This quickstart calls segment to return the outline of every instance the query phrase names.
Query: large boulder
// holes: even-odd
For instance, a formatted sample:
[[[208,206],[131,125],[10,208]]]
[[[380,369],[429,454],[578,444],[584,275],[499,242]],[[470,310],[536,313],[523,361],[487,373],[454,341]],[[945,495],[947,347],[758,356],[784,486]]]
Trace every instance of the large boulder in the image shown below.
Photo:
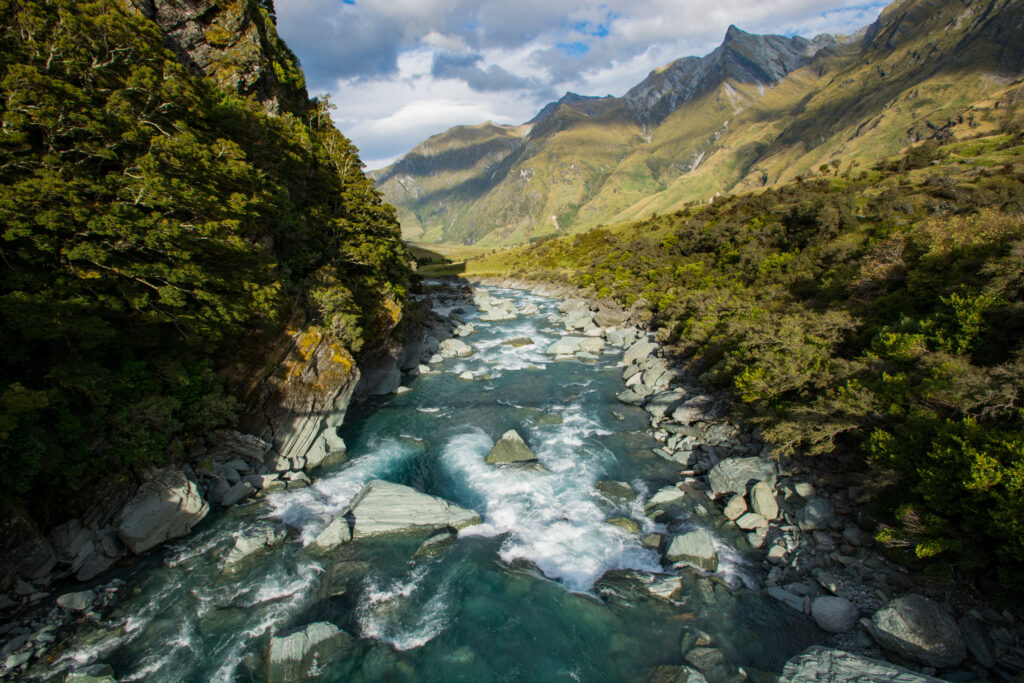
[[[267,660],[267,680],[271,683],[285,683],[315,677],[317,668],[326,660],[337,654],[352,640],[349,635],[330,622],[317,622],[307,626],[300,630],[284,637],[271,637]]]
[[[712,468],[709,473],[709,479],[712,489],[716,494],[731,493],[745,494],[749,482],[766,481],[770,486],[774,484],[776,476],[776,469],[775,464],[757,457],[746,458],[732,458],[721,461]]]
[[[605,341],[602,339],[594,337],[585,337],[579,344],[579,351],[584,352],[598,354],[605,348]]]
[[[140,554],[169,540],[185,536],[190,533],[192,528],[208,514],[209,506],[200,493],[196,484],[181,471],[173,468],[166,468],[156,472],[151,478],[141,485],[134,495],[119,512],[114,521],[120,539],[133,553]]]
[[[530,449],[520,435],[513,429],[504,433],[485,458],[486,463],[497,465],[515,465],[538,462],[538,458]]]
[[[853,603],[841,597],[833,596],[819,596],[811,603],[811,614],[817,625],[824,630],[834,633],[844,633],[855,626],[861,616],[859,610]]]
[[[37,579],[45,577],[57,564],[58,558],[48,540],[42,534],[32,519],[25,510],[7,500],[0,503],[0,590],[7,590],[18,578]]]
[[[666,553],[666,559],[672,562],[684,562],[706,570],[714,572],[718,567],[718,557],[710,533],[702,528],[676,536],[672,541]]]
[[[473,348],[459,339],[447,339],[439,344],[439,352],[442,357],[447,358],[451,358],[455,357],[462,358],[466,358],[473,355]]]
[[[700,422],[707,422],[724,418],[728,413],[728,408],[726,402],[713,396],[702,394],[689,399],[672,411],[672,419],[681,424],[689,425]]]
[[[229,573],[234,571],[248,558],[256,554],[280,545],[286,539],[287,533],[285,529],[267,525],[260,525],[240,533],[234,544],[225,557],[222,570]]]
[[[779,508],[773,490],[765,481],[758,481],[752,488],[750,493],[751,505],[752,510],[768,520],[772,520],[779,516]]]
[[[818,683],[826,681],[832,683],[939,683],[940,679],[930,677],[890,663],[820,646],[812,646],[802,654],[791,658],[785,665],[778,683]]]
[[[810,498],[803,508],[797,512],[796,519],[799,527],[803,530],[827,529],[835,518],[834,507],[831,502],[823,498]]]
[[[654,342],[650,342],[646,338],[642,338],[630,346],[625,352],[622,359],[625,364],[629,365],[645,359],[652,354],[658,349],[658,344]]]
[[[579,350],[582,343],[589,338],[574,336],[565,336],[552,344],[546,349],[545,354],[551,356],[575,354]]]
[[[871,635],[885,649],[928,666],[943,668],[958,666],[966,656],[966,645],[959,627],[950,615],[936,603],[920,595],[910,594],[896,599],[875,613],[871,620]]]
[[[328,549],[350,540],[388,534],[437,531],[449,528],[459,530],[482,522],[479,514],[438,497],[423,493],[409,487],[380,480],[372,480],[345,509],[341,511],[315,540],[313,544],[322,549]]]
[[[645,410],[655,417],[663,418],[674,410],[682,401],[686,395],[685,389],[674,389],[676,390],[666,391],[653,395],[645,406]]]
[[[591,325],[593,321],[593,315],[590,311],[584,310],[576,310],[566,313],[565,324],[566,329],[577,329],[581,330],[585,329]]]

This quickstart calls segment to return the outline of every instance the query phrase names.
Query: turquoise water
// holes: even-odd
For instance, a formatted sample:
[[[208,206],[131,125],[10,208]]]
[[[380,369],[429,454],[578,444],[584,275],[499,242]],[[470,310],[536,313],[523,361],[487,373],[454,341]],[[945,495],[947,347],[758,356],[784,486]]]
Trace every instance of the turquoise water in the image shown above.
[[[412,392],[353,406],[341,431],[350,451],[348,463],[315,473],[313,487],[281,492],[208,518],[191,537],[122,571],[121,600],[101,625],[83,624],[56,666],[102,661],[112,664],[120,680],[197,681],[262,681],[269,637],[318,621],[330,621],[357,638],[352,645],[320,664],[322,681],[629,681],[655,665],[683,663],[680,642],[686,629],[706,631],[732,667],[778,673],[786,659],[825,637],[803,618],[750,589],[760,579],[758,560],[731,549],[734,538],[715,529],[723,565],[714,577],[697,577],[684,570],[684,591],[675,603],[656,599],[622,581],[613,595],[599,578],[610,569],[662,572],[659,553],[641,546],[641,535],[712,523],[685,513],[657,526],[642,515],[642,500],[678,475],[678,465],[653,456],[645,412],[614,400],[622,387],[617,350],[586,361],[551,361],[542,352],[560,333],[548,320],[557,302],[510,290],[491,290],[494,295],[538,303],[542,314],[509,321],[481,322],[473,305],[462,306],[480,331],[464,340],[477,350],[472,358],[446,360],[434,374],[407,380]],[[478,510],[484,523],[464,530],[453,546],[434,558],[411,559],[423,536],[358,541],[323,555],[308,544],[366,483],[376,477],[404,484]],[[248,560],[235,574],[224,574],[219,566],[239,530],[268,522],[289,528],[287,543]],[[551,472],[518,471],[488,466],[482,459],[499,436],[514,427]],[[640,502],[616,506],[593,487],[600,478],[631,482]],[[604,522],[610,516],[630,516],[643,526],[639,537]],[[537,343],[519,349],[501,344],[502,340],[524,334]],[[562,425],[537,424],[549,412],[562,416]],[[490,376],[469,381],[456,378],[463,370]]]

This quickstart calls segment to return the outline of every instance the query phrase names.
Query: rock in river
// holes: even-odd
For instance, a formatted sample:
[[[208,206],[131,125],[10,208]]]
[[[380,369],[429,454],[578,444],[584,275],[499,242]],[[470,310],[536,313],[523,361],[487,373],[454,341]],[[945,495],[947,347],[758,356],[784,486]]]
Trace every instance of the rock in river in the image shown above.
[[[209,506],[199,493],[198,487],[179,470],[172,468],[167,468],[157,472],[151,479],[143,484],[115,518],[119,537],[133,553],[140,554],[166,541],[187,535],[195,525],[205,517],[209,510]]]
[[[448,528],[459,530],[481,522],[480,516],[475,512],[440,498],[423,493],[409,487],[380,480],[373,480],[356,497],[321,533],[313,543],[321,549],[329,549],[347,541],[379,535],[420,531],[435,531]]]
[[[778,683],[816,683],[820,682],[841,683],[938,683],[939,679],[917,673],[890,663],[820,646],[813,646],[802,654],[792,658],[785,665]]]
[[[487,463],[495,465],[521,464],[537,462],[537,458],[515,429],[506,431],[484,459]]]
[[[911,594],[896,599],[874,614],[871,620],[871,635],[884,648],[928,666],[943,668],[957,666],[966,656],[966,645],[959,627],[949,614],[937,604],[921,595]]]
[[[676,536],[672,541],[666,553],[666,558],[671,562],[684,562],[709,571],[716,571],[718,567],[718,557],[709,533],[703,529],[698,529],[687,533]]]
[[[573,354],[580,350],[580,345],[588,339],[585,337],[569,336],[565,336],[552,344],[546,349],[545,353],[550,356],[567,355]]]
[[[317,622],[307,626],[303,629],[284,637],[272,637],[270,643],[267,662],[267,680],[272,683],[302,680],[315,675],[316,668],[324,660],[339,653],[352,639],[349,635],[330,622]]]

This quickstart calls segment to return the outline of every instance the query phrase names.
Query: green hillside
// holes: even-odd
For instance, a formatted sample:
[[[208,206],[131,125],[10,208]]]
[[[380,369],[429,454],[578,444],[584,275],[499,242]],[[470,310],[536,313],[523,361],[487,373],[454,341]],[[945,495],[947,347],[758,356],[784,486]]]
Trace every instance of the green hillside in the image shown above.
[[[836,40],[828,36],[793,44],[779,37],[752,36],[731,28],[722,46],[702,60],[686,58],[656,71],[623,98],[586,98],[570,94],[503,139],[502,154],[451,165],[440,155],[428,167],[422,148],[377,175],[381,192],[398,207],[408,236],[428,242],[477,243],[488,246],[510,245],[550,234],[565,234],[679,209],[692,202],[706,202],[718,193],[752,190],[826,172],[869,165],[920,140],[963,138],[994,129],[1006,113],[995,109],[1015,102],[1024,53],[1012,29],[1024,16],[1021,0],[987,0],[970,4],[902,0],[888,7],[862,37]],[[462,135],[460,128],[431,138],[436,147]],[[739,61],[764,68],[733,68]],[[668,76],[682,69],[686,72],[673,81]]]

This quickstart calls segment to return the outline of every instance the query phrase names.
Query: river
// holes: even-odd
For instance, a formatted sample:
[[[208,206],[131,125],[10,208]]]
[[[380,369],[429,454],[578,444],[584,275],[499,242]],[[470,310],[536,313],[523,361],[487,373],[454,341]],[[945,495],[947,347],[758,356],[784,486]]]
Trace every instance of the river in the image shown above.
[[[107,661],[123,681],[264,681],[268,639],[314,622],[330,621],[356,638],[342,653],[321,663],[320,679],[331,681],[629,681],[657,665],[684,663],[680,643],[687,632],[707,637],[724,655],[728,669],[779,674],[786,659],[825,637],[804,618],[749,587],[762,580],[758,558],[745,555],[708,519],[689,512],[655,523],[644,515],[642,501],[659,487],[677,482],[679,465],[655,456],[645,411],[615,401],[622,388],[619,348],[590,359],[552,360],[543,351],[563,333],[550,319],[558,302],[520,291],[491,289],[492,294],[539,306],[540,315],[484,323],[471,303],[462,307],[479,332],[463,340],[474,346],[474,356],[433,365],[439,372],[407,380],[412,391],[353,405],[341,430],[351,457],[344,464],[314,472],[312,487],[281,491],[208,517],[190,537],[117,571],[123,584],[114,607],[99,624],[83,622],[62,656],[63,664]],[[359,540],[326,554],[314,552],[311,541],[366,483],[375,478],[405,484],[478,511],[484,523],[463,530],[454,545],[435,557],[412,559],[423,536]],[[660,552],[641,545],[646,533],[667,533],[702,525],[713,529],[722,565],[712,577],[662,567]],[[288,531],[286,542],[227,573],[221,566],[238,532],[267,523]],[[483,459],[501,433],[517,429],[549,472],[491,467]],[[598,580],[615,568],[682,575],[682,589],[673,601],[656,598],[625,578]],[[613,502],[594,487],[602,478],[627,482],[639,493],[633,502]],[[606,523],[613,516],[630,517],[641,525],[640,535]],[[523,335],[535,343],[515,348],[502,342]],[[458,379],[468,369],[476,379]]]

